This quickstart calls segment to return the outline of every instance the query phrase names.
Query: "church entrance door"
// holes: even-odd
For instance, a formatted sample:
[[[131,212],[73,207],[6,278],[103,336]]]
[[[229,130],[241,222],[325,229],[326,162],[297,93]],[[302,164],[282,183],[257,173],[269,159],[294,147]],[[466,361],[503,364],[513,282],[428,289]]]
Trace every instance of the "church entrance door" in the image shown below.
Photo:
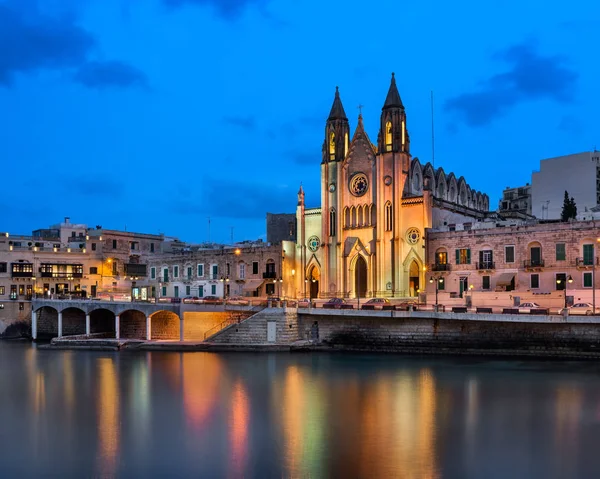
[[[309,299],[318,298],[319,294],[319,272],[317,268],[313,266],[310,270],[307,279],[309,287]]]
[[[420,290],[419,275],[419,267],[416,261],[413,260],[410,267],[409,274],[409,295],[413,297],[418,295]]]
[[[367,289],[367,266],[366,262],[363,257],[359,255],[356,262],[355,267],[355,290],[358,297],[366,297]]]

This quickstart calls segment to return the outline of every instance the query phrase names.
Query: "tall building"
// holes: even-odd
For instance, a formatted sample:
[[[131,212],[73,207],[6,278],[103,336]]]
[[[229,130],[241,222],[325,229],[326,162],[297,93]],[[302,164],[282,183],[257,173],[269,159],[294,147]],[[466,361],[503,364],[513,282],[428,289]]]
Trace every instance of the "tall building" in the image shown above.
[[[541,160],[540,165],[540,170],[532,173],[532,188],[531,192],[532,214],[539,219],[545,220],[560,219],[562,210],[565,190],[575,200],[579,215],[588,211],[600,204],[600,152],[592,151]]]
[[[502,198],[499,202],[498,212],[505,216],[521,216],[525,218],[532,215],[531,192],[531,185],[528,183],[524,186],[513,188],[507,187],[503,192]]]
[[[295,269],[303,274],[296,275],[297,289],[309,297],[365,297],[374,296],[397,297],[415,296],[424,287],[426,263],[424,237],[425,229],[434,226],[460,224],[477,221],[485,218],[489,208],[488,196],[470,187],[464,179],[428,163],[424,165],[410,154],[410,139],[406,113],[393,73],[391,83],[382,109],[377,144],[373,144],[364,128],[362,114],[352,136],[338,88],[326,123],[321,165],[321,207],[307,208],[302,187],[298,194],[297,218],[298,232]]]

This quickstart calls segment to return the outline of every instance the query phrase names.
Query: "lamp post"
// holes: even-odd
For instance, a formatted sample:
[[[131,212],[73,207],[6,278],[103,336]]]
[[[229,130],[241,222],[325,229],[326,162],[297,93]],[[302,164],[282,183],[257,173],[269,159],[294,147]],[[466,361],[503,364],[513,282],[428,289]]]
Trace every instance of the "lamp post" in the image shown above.
[[[435,281],[435,312],[439,311],[438,310],[438,298],[439,284],[437,283],[441,283],[444,281],[443,277],[430,277],[429,281],[430,283],[434,283]]]
[[[565,294],[564,292],[564,307],[566,310],[567,306],[567,285],[572,283],[573,281],[572,277],[570,275],[566,278],[565,282],[564,287]],[[560,285],[562,281],[561,279],[557,279],[556,281],[557,285]]]
[[[223,289],[223,293],[222,295],[224,304],[226,301],[226,285],[227,285],[229,281],[229,277],[227,276],[225,277],[221,276],[220,280],[222,283]]]

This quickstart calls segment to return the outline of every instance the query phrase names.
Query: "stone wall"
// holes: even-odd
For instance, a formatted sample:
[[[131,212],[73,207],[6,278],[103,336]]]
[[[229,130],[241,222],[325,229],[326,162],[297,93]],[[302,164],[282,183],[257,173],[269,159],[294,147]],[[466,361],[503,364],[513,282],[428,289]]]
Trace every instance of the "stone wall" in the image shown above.
[[[31,302],[26,302],[0,300],[0,305],[3,305],[0,309],[0,334],[2,334],[9,325],[19,322],[26,322],[31,324]]]
[[[290,344],[298,339],[298,317],[297,310],[291,308],[287,309],[277,308],[267,308],[242,322],[228,327],[221,332],[213,336],[208,341],[220,344],[237,344],[241,345],[256,344]],[[273,343],[268,343],[268,322],[276,322],[276,341]]]
[[[231,312],[184,312],[184,341],[203,341],[206,333],[212,330],[216,331],[217,329],[223,322],[232,318]]]
[[[120,338],[125,339],[146,339],[146,315],[139,311],[129,310],[120,315]]]
[[[466,320],[436,317],[360,317],[299,314],[299,332],[303,338],[310,339],[315,328],[314,323],[318,324],[318,341],[341,347],[378,350],[416,351],[428,353],[451,352],[480,352],[491,353],[504,351],[523,352],[534,354],[575,352],[588,353],[600,352],[600,325],[591,323],[548,322],[532,321]]]

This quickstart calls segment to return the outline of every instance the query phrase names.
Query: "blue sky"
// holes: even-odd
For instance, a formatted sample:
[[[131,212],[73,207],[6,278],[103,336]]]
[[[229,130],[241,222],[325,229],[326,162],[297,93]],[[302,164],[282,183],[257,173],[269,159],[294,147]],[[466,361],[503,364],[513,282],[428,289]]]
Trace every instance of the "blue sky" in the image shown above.
[[[575,0],[567,4],[553,0],[423,1],[419,2],[311,0],[0,0],[0,157],[4,178],[0,202],[0,229],[22,234],[59,221],[66,215],[76,222],[151,233],[161,232],[195,242],[208,240],[208,216],[211,220],[210,240],[230,242],[232,227],[235,241],[264,236],[266,212],[294,212],[299,184],[303,183],[309,206],[319,205],[320,160],[325,123],[337,84],[353,129],[361,103],[368,133],[375,143],[380,113],[393,71],[407,112],[412,154],[425,162],[431,159],[430,90],[435,93],[436,165],[464,176],[471,186],[489,194],[491,208],[496,206],[503,187],[524,185],[543,158],[593,149],[600,139],[598,127],[600,65],[597,56],[600,4],[591,0]]]

